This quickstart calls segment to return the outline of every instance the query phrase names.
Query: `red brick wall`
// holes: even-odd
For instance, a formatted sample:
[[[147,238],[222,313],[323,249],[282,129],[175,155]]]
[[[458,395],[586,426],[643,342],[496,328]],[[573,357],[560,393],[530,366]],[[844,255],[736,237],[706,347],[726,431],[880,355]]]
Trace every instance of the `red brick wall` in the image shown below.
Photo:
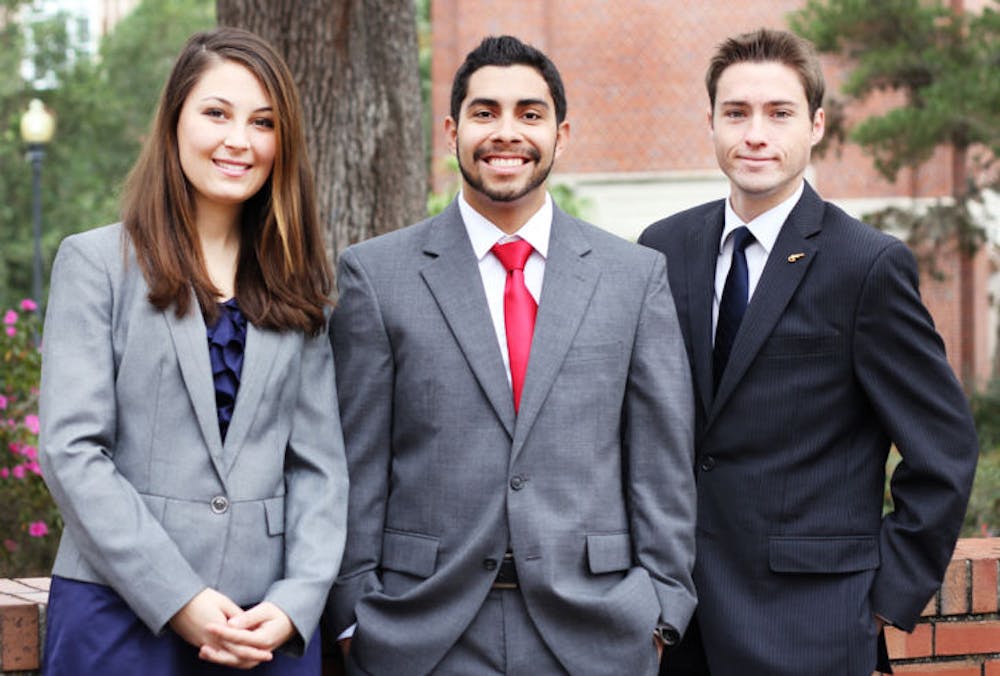
[[[31,672],[40,669],[40,651],[44,619],[44,610],[48,595],[49,578],[32,578],[18,580],[0,579],[0,673]]]
[[[566,86],[572,132],[569,148],[556,169],[565,173],[679,171],[717,168],[709,137],[706,117],[708,102],[703,79],[706,66],[717,44],[730,35],[766,26],[786,27],[785,15],[805,5],[804,0],[774,0],[739,3],[711,0],[696,4],[658,2],[647,0],[539,0],[535,2],[486,5],[476,0],[433,0],[432,118],[437,128],[433,140],[434,157],[439,160],[449,155],[441,128],[448,111],[451,79],[462,59],[485,35],[511,33],[545,51],[559,67]],[[818,187],[828,198],[909,195],[915,187],[920,195],[948,194],[946,163],[931,162],[915,181],[907,172],[893,185],[878,176],[858,147],[846,147],[841,153],[815,163]],[[830,92],[837,93],[845,69],[837,59],[823,56]],[[886,98],[848,109],[850,120],[893,106],[897,100]],[[437,172],[437,187],[451,176]]]
[[[511,33],[541,48],[555,61],[563,76],[567,90],[571,140],[555,169],[566,174],[717,171],[706,119],[708,105],[703,78],[712,51],[725,37],[764,26],[787,27],[786,14],[804,6],[805,0],[759,0],[742,3],[713,0],[696,3],[657,2],[652,0],[542,0],[519,3],[484,3],[473,0],[432,0],[432,97],[434,186],[441,191],[457,179],[442,162],[449,155],[443,133],[443,120],[448,114],[451,79],[462,59],[485,35]],[[990,269],[987,255],[981,255],[974,267],[974,299],[970,308],[959,304],[957,259],[946,256],[936,265],[945,278],[940,281],[925,275],[921,289],[943,337],[952,367],[963,381],[979,387],[991,376],[990,312],[987,285]],[[894,184],[881,177],[858,146],[847,145],[814,162],[814,183],[823,196],[834,201],[860,198],[909,197],[937,198],[951,193],[951,153],[941,150],[918,171],[902,171]],[[847,109],[850,121],[899,105],[899,97],[884,95]],[[823,56],[829,92],[837,94],[846,69],[842,60]],[[969,11],[981,8],[982,0],[965,0]]]
[[[906,676],[1000,676],[1000,620],[998,602],[998,559],[1000,555],[1000,538],[960,540],[940,591],[928,605],[920,622],[911,635],[892,628],[887,629],[887,642],[895,673]]]

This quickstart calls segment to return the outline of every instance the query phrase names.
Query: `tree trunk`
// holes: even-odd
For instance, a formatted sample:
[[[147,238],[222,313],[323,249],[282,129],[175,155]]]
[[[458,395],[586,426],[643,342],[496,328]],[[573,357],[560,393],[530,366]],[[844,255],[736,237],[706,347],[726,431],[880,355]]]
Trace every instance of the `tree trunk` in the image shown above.
[[[316,176],[320,215],[326,231],[328,251],[333,260],[347,245],[421,219],[426,211],[426,172],[421,121],[421,104],[414,0],[216,0],[218,24],[247,28],[268,40],[284,55],[301,91],[310,156]]]

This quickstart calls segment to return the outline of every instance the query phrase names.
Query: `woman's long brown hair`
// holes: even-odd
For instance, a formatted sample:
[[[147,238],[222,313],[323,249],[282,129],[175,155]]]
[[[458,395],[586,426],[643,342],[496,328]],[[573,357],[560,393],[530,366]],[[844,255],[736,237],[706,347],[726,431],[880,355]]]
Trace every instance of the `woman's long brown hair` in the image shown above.
[[[241,29],[224,27],[193,35],[185,45],[163,89],[150,136],[126,182],[122,202],[122,221],[150,290],[149,302],[162,311],[172,306],[179,317],[191,310],[191,288],[207,322],[214,323],[219,313],[216,303],[218,291],[207,274],[196,229],[193,191],[182,170],[178,154],[177,123],[185,100],[207,68],[222,61],[238,62],[256,76],[269,97],[274,111],[276,150],[272,173],[259,192],[243,205],[240,254],[236,274],[236,295],[241,310],[255,326],[277,330],[299,330],[313,334],[321,330],[333,280],[321,233],[314,191],[313,176],[307,153],[300,100],[291,73],[278,53],[261,37]]]

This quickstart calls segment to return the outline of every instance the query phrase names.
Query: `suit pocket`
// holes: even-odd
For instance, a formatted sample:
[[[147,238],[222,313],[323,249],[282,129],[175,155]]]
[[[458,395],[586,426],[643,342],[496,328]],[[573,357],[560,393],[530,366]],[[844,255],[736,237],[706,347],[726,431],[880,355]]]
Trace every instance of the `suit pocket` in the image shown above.
[[[586,344],[572,345],[567,352],[564,364],[571,364],[621,358],[623,350],[621,341],[610,342],[597,344]]]
[[[284,496],[277,497],[264,500],[264,506],[267,525],[268,535],[273,536],[280,535],[285,532],[284,514],[285,502]]]
[[[770,337],[761,349],[760,356],[770,358],[785,358],[804,357],[834,353],[840,350],[843,342],[842,338],[838,332],[831,334],[809,335],[774,335]]]
[[[396,531],[386,530],[383,535],[382,548],[382,568],[425,578],[429,577],[436,569],[436,561],[439,542],[437,538],[429,536]]]
[[[781,573],[851,573],[878,568],[880,561],[877,539],[873,536],[790,537],[774,536],[769,539],[769,566],[771,571]]]
[[[590,534],[586,536],[588,565],[591,573],[597,574],[626,571],[633,567],[630,536],[626,531],[621,533],[599,534]]]

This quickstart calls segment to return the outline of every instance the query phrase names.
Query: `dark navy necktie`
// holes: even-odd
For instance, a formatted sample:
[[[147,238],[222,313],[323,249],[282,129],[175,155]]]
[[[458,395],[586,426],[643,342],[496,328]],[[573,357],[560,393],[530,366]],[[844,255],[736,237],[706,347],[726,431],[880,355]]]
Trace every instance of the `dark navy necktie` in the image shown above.
[[[733,246],[731,265],[725,283],[719,306],[713,356],[713,382],[716,390],[729,358],[734,341],[748,303],[749,293],[749,280],[745,249],[755,239],[746,226],[741,226],[733,231],[731,235]]]

